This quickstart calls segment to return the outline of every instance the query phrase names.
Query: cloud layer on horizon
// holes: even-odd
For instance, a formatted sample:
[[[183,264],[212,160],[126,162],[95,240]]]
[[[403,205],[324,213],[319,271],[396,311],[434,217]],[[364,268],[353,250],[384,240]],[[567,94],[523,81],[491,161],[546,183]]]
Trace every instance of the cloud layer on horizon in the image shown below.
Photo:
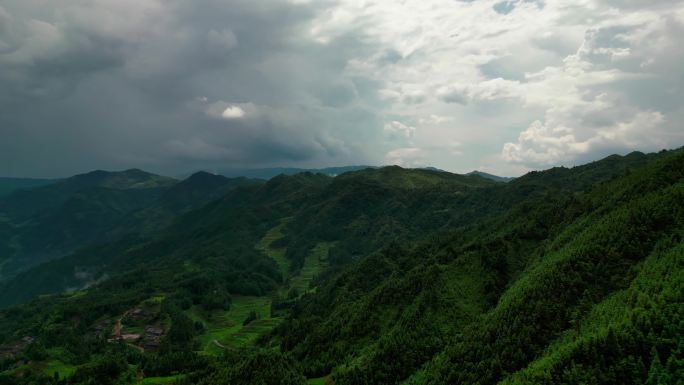
[[[559,164],[571,165],[634,149],[649,151],[684,145],[684,47],[676,41],[684,30],[684,1],[590,0],[481,0],[467,1],[433,0],[377,1],[343,0],[186,1],[176,0],[9,0],[0,5],[0,168],[0,176],[60,176],[96,168],[120,169],[134,166],[175,175],[195,169],[288,165],[305,167],[350,164],[430,165],[458,172],[476,169],[508,175]]]

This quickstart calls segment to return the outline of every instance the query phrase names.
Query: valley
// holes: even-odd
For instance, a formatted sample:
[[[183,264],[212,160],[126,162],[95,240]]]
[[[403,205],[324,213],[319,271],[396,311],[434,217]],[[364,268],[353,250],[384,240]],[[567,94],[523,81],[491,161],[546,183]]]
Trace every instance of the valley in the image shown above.
[[[0,385],[684,385],[684,0],[232,0],[0,0]]]
[[[117,219],[99,225],[108,236],[88,238],[65,255],[38,263],[0,282],[0,384],[104,384],[390,384],[425,385],[450,383],[509,384],[568,384],[580,382],[646,384],[653,372],[665,380],[682,374],[682,337],[684,206],[684,151],[675,150],[652,154],[614,156],[582,166],[534,172],[508,182],[476,175],[465,176],[432,170],[392,167],[357,170],[334,176],[306,173],[263,180],[235,180],[203,173],[178,182],[139,172],[125,175],[97,173],[95,187],[105,206],[73,205],[74,197],[92,193],[92,181],[80,188],[82,177],[40,187],[28,195],[9,195],[0,207],[36,207],[37,202],[53,202],[41,213],[6,208],[10,222],[23,215],[32,224],[68,209],[73,219],[53,236],[85,226],[93,218],[127,207]],[[33,234],[13,234],[21,242]]]

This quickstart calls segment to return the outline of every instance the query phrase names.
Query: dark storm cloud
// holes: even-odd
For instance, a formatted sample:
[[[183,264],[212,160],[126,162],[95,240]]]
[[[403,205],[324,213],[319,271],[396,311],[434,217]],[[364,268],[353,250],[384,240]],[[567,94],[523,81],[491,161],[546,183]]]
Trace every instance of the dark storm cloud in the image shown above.
[[[684,0],[597,0],[573,1],[505,0],[452,1],[446,0],[367,1],[345,0],[4,0],[0,6],[0,176],[62,176],[96,168],[117,169],[136,167],[169,174],[183,174],[191,170],[275,165],[304,167],[362,163],[375,164],[431,165],[461,173],[476,169],[511,175],[542,167],[599,158],[614,151],[653,150],[676,147],[682,144],[682,50],[679,38],[684,30]]]
[[[258,166],[275,164],[338,163],[361,161],[368,152],[357,139],[371,135],[379,126],[375,115],[357,104],[357,99],[374,96],[363,93],[363,79],[348,79],[338,75],[348,56],[369,49],[348,34],[324,45],[307,38],[308,23],[322,6],[265,1],[95,1],[91,2],[20,0],[4,3],[0,9],[0,114],[0,174],[47,176],[63,175],[95,168],[143,167],[167,173],[179,173],[196,168]],[[339,122],[354,121],[354,127],[331,122],[331,116],[344,118]]]

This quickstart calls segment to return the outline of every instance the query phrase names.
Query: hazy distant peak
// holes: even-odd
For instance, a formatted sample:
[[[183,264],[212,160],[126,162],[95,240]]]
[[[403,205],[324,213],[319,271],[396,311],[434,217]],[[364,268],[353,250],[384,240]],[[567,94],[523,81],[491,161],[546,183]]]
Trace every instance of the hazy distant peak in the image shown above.
[[[474,175],[478,176],[495,181],[507,183],[515,179],[516,178],[510,177],[503,177],[476,170],[466,174],[467,175],[469,176]]]
[[[229,177],[235,177],[242,176],[250,178],[270,179],[282,175],[294,175],[307,172],[315,174],[323,174],[329,176],[336,176],[347,172],[360,170],[368,168],[373,168],[373,166],[361,165],[346,166],[321,168],[312,168],[308,169],[304,168],[285,167],[265,168],[246,168],[242,169],[238,168],[219,170],[219,174]]]
[[[205,171],[198,171],[183,180],[183,182],[189,181],[208,180],[226,180],[231,179],[225,176]]]
[[[101,187],[117,189],[126,189],[149,188],[160,187],[172,185],[178,182],[176,179],[158,175],[134,168],[121,171],[111,171],[97,170],[82,174],[77,175],[63,180],[60,184],[63,186],[72,185],[77,188],[86,187]]]

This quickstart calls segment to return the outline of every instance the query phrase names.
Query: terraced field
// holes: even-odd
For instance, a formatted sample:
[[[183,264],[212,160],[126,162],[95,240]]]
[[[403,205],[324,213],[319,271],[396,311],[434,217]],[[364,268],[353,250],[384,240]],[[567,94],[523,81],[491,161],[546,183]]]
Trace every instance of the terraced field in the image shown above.
[[[198,307],[194,306],[188,311],[189,318],[201,322],[206,326],[206,332],[198,338],[201,349],[204,353],[213,355],[220,354],[225,349],[245,347],[253,344],[257,338],[269,332],[281,322],[280,318],[271,317],[270,310],[272,299],[269,297],[233,296],[230,310],[226,312],[215,312],[209,315],[201,311]],[[309,285],[312,280],[328,263],[328,254],[331,244],[327,243],[320,243],[314,247],[307,257],[301,270],[295,274],[289,273],[290,261],[285,258],[286,248],[271,248],[272,243],[284,236],[282,230],[290,219],[286,217],[276,226],[268,231],[255,247],[263,252],[277,263],[283,275],[285,282],[278,292],[283,297],[294,287],[301,294],[310,290]],[[245,320],[253,310],[257,315],[257,319],[243,326]]]
[[[309,285],[312,280],[328,263],[328,253],[332,244],[326,242],[322,242],[316,245],[305,259],[304,265],[301,270],[293,275],[290,271],[290,261],[285,258],[286,248],[275,248],[271,246],[275,241],[280,239],[284,236],[282,231],[285,225],[289,222],[291,218],[283,218],[281,223],[268,231],[256,246],[256,249],[261,251],[275,261],[278,265],[285,279],[285,283],[280,291],[281,295],[286,294],[290,289],[295,288],[301,295],[309,290]]]
[[[276,248],[271,247],[272,243],[277,240],[283,238],[284,234],[282,232],[284,227],[292,218],[283,218],[281,223],[268,231],[256,246],[256,249],[261,251],[275,261],[279,266],[284,278],[286,278],[289,272],[290,265],[290,261],[285,258],[286,247]]]
[[[205,324],[207,331],[198,339],[204,353],[211,354],[220,354],[224,348],[237,348],[250,345],[261,335],[269,331],[277,325],[281,320],[277,318],[270,318],[271,299],[267,297],[233,296],[230,310],[226,312],[214,312],[209,318],[194,306],[187,314],[195,321],[199,321]],[[258,319],[243,327],[243,323],[252,310],[257,314]]]
[[[267,333],[277,326],[282,320],[279,318],[266,318],[264,319],[258,319],[242,327],[238,332],[231,335],[225,342],[225,346],[235,348],[247,346],[253,344],[258,337]]]
[[[302,294],[308,291],[310,283],[315,276],[320,273],[323,268],[327,266],[328,262],[328,254],[331,244],[326,242],[323,242],[316,245],[305,259],[304,265],[297,275],[291,277],[290,282],[290,287],[295,288]]]

